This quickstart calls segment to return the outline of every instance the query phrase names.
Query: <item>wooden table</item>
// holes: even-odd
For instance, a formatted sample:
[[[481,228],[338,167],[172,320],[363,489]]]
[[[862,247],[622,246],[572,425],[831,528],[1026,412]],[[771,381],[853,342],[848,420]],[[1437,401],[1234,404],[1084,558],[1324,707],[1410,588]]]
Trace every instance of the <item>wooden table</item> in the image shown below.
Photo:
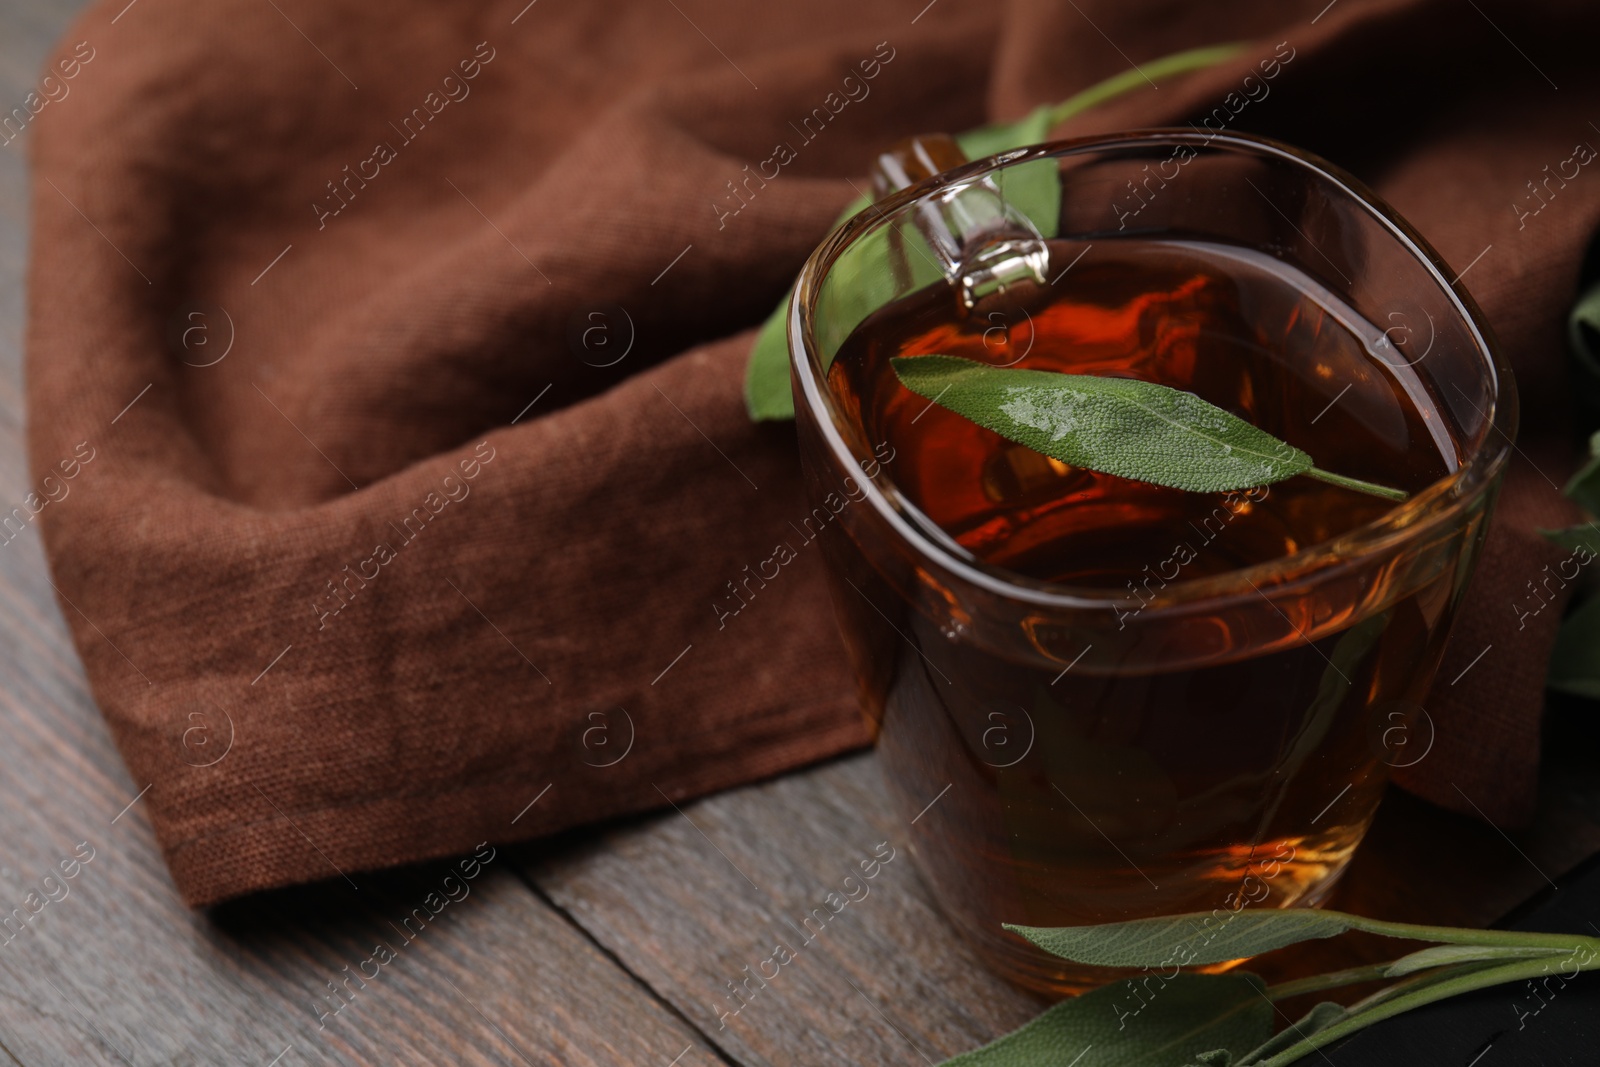
[[[95,857],[75,880],[13,939],[0,929],[0,1048],[13,1064],[483,1064],[554,1063],[692,1067],[720,1064],[928,1064],[991,1039],[1035,1014],[1041,1003],[989,975],[934,911],[905,851],[906,828],[891,811],[873,756],[861,754],[629,823],[584,829],[532,846],[502,848],[463,898],[409,942],[395,928],[442,881],[446,864],[359,875],[359,893],[340,881],[256,897],[203,915],[186,910],[175,893],[130,780],[94,705],[54,599],[35,532],[0,549],[0,701],[0,918],[8,914],[78,842],[89,841]],[[1592,782],[1566,774],[1557,778],[1538,827],[1517,841],[1394,792],[1335,904],[1391,918],[1485,923],[1600,844]],[[26,135],[0,152],[0,496],[20,500],[29,483],[23,454],[22,349],[27,212]],[[885,840],[900,850],[862,901],[853,904],[734,1017],[728,993],[857,862]],[[8,0],[0,20],[0,102],[20,102],[78,0]],[[380,940],[396,948],[375,978],[352,978]],[[1319,962],[1356,958],[1366,951],[1359,941],[1318,946]]]

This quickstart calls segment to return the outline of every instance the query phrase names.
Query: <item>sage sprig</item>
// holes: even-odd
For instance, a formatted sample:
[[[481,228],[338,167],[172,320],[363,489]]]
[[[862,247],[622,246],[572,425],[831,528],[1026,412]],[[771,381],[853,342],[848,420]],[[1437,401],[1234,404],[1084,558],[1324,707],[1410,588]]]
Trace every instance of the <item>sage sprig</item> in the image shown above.
[[[1436,1001],[1486,987],[1555,974],[1565,978],[1600,968],[1600,938],[1581,935],[1471,929],[1386,922],[1337,912],[1292,909],[1180,915],[1093,926],[1063,928],[1007,927],[1050,953],[1081,964],[1146,970],[1143,977],[1114,982],[1052,1007],[1020,1029],[984,1047],[948,1060],[946,1067],[1118,1067],[1284,1067],[1315,1050],[1384,1019]],[[1179,972],[1179,967],[1224,962],[1351,930],[1434,945],[1387,962],[1312,976],[1272,986],[1246,971],[1211,976]],[[1292,997],[1391,978],[1402,979],[1349,1006],[1324,1002],[1274,1036],[1275,1004]]]
[[[1041,105],[1017,122],[982,126],[954,136],[967,157],[974,160],[1047,140],[1052,129],[1076,115],[1161,78],[1209,68],[1231,59],[1246,47],[1241,43],[1227,43],[1183,51],[1114,75],[1057,104]],[[762,325],[750,354],[745,374],[745,401],[751,421],[782,421],[794,418],[786,328],[788,294]],[[1026,213],[1045,236],[1056,236],[1060,193],[1058,172],[1052,164],[1041,168],[1029,164],[1011,170],[1026,171],[1019,188],[1006,188],[1008,199]],[[864,312],[871,312],[894,295],[894,286],[887,280],[882,292],[863,295]],[[835,228],[871,205],[870,197],[863,195],[849,202],[835,223]],[[871,283],[872,279],[856,279],[857,286]]]
[[[903,386],[1001,436],[1070,465],[1176,489],[1213,493],[1271,484],[1301,474],[1390,500],[1406,500],[1406,492],[1321,470],[1308,454],[1191,393],[1152,382],[1016,368],[1001,368],[955,356],[893,357],[892,366]]]
[[[1551,689],[1592,699],[1600,699],[1600,597],[1591,588],[1581,604],[1562,620],[1548,665],[1546,684]],[[1556,566],[1556,577],[1563,589],[1569,580],[1579,580],[1582,569],[1600,553],[1600,495],[1600,433],[1595,433],[1589,441],[1590,459],[1572,477],[1562,491],[1589,515],[1588,521],[1563,529],[1541,531],[1546,538],[1573,554]],[[1600,294],[1589,301],[1600,306]],[[1574,565],[1571,575],[1564,570],[1568,564]],[[1587,584],[1593,587],[1592,576]]]

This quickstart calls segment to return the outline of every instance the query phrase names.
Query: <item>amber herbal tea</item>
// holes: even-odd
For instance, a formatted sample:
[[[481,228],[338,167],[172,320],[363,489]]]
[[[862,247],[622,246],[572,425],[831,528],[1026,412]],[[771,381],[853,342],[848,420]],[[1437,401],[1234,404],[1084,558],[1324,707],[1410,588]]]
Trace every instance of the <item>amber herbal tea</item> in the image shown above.
[[[828,548],[846,585],[835,597],[860,665],[863,706],[881,727],[881,759],[905,809],[934,804],[912,827],[918,858],[941,889],[944,906],[1006,970],[1040,985],[1071,984],[1071,977],[999,931],[998,922],[1051,926],[1110,922],[1150,914],[1309,903],[1327,892],[1364,831],[1386,777],[1366,726],[1386,711],[1418,704],[1449,615],[1452,574],[1377,595],[1358,613],[1341,584],[1300,604],[1287,633],[1241,626],[1227,597],[1168,636],[1171,666],[1120,671],[1114,659],[1093,656],[1093,634],[1039,658],[1014,656],[890,607],[900,594],[838,538]],[[1260,252],[1191,240],[1102,242],[1054,289],[1000,315],[958,314],[944,285],[893,303],[862,323],[834,357],[828,383],[864,437],[895,448],[892,482],[919,516],[965,557],[1030,580],[1104,593],[1109,633],[1122,633],[1172,585],[1229,575],[1327,542],[1393,508],[1394,502],[1306,477],[1222,494],[1193,493],[1072,467],[1004,438],[901,386],[890,358],[943,353],[990,364],[1151,381],[1191,392],[1306,451],[1324,467],[1417,492],[1456,469],[1462,453],[1415,372],[1384,349],[1385,333],[1309,278]],[[1046,429],[1072,415],[1023,394],[1021,417]],[[1260,600],[1242,581],[1231,599]],[[949,784],[936,801],[929,783]]]
[[[787,325],[802,467],[813,504],[852,488],[860,499],[822,534],[834,606],[889,789],[931,896],[1001,974],[1038,989],[1070,993],[1111,976],[1044,954],[1002,925],[1061,928],[1183,913],[1312,906],[1326,899],[1373,818],[1390,770],[1426,758],[1432,734],[1428,695],[1515,431],[1515,389],[1472,307],[1424,244],[1353,178],[1289,147],[1239,135],[1154,131],[1021,149],[969,166],[949,138],[916,138],[882,155],[875,180],[883,201],[845,223],[810,258],[796,288]],[[1181,152],[1185,164],[1129,224],[1119,198],[1149,170]],[[859,477],[878,443],[896,457],[872,480]]]

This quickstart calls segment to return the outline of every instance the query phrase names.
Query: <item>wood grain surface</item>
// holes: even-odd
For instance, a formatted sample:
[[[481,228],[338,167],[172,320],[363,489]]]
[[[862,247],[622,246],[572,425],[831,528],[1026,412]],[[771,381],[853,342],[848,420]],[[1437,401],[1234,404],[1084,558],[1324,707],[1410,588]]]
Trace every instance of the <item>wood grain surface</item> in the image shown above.
[[[863,755],[718,796],[529,865],[532,878],[563,908],[740,1064],[776,1065],[804,1063],[928,1064],[980,1043],[1029,1019],[1044,1003],[992,977],[945,925],[913,868],[904,826],[893,813],[874,758]],[[866,895],[833,915],[823,900],[853,874]],[[862,881],[859,862],[892,854],[870,881]],[[789,949],[793,962],[764,964],[779,943]],[[776,968],[777,976],[763,984],[749,976]],[[729,993],[728,983],[745,984],[746,994]]]
[[[459,861],[337,879],[196,915],[178,901],[140,808],[143,783],[130,780],[95,708],[62,621],[35,532],[0,547],[0,1054],[11,1064],[606,1064],[656,1065],[929,1064],[984,1042],[1028,1019],[1042,1003],[989,975],[934,911],[871,755],[861,755],[677,808],[663,786],[664,813],[495,854],[466,878]],[[1333,904],[1394,919],[1485,924],[1600,846],[1599,804],[1564,777],[1531,832],[1516,839],[1393,793]],[[27,492],[21,371],[28,190],[25,135],[0,150],[0,500],[17,501]],[[0,17],[0,105],[7,109],[31,88],[44,55],[78,5],[77,0],[8,0]],[[1378,946],[1353,938],[1260,962],[1270,975],[1373,958]],[[867,894],[821,922],[806,918],[866,860],[878,863]],[[770,980],[750,978],[780,943],[793,954]]]

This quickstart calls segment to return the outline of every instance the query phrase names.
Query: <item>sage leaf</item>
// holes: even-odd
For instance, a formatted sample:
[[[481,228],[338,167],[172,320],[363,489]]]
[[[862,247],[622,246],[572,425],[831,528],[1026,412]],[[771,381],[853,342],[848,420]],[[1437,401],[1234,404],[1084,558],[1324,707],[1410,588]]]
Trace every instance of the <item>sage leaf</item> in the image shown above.
[[[874,311],[891,302],[907,288],[907,282],[892,275],[890,230],[886,228],[865,235],[855,244],[841,253],[830,271],[830,281],[818,299],[819,344],[830,351]],[[783,302],[763,324],[754,343],[745,371],[745,407],[752,421],[782,421],[794,418],[787,331],[790,291]],[[942,273],[922,234],[912,226],[898,226],[894,229],[901,248],[901,256],[910,274],[909,288],[919,288],[940,280]],[[838,224],[871,207],[871,200],[864,196],[850,202]]]
[[[1585,550],[1592,554],[1600,554],[1600,528],[1594,521],[1557,530],[1540,529],[1541,535],[1553,543],[1570,551]]]
[[[1349,1007],[1346,1019],[1378,1009],[1388,1002],[1403,997],[1413,997],[1433,987],[1454,983],[1472,975],[1498,969],[1506,964],[1504,959],[1456,964],[1418,972],[1382,988]],[[1274,995],[1274,989],[1270,986],[1267,994],[1275,1000],[1284,999]],[[1382,965],[1373,968],[1381,973]],[[1545,962],[1548,957],[1536,957]],[[1380,973],[1371,980],[1382,978]]]
[[[1178,75],[1215,66],[1239,54],[1246,46],[1241,42],[1231,42],[1179,52],[1119,73],[1100,82],[1057,104],[1041,105],[1016,122],[979,127],[956,136],[957,141],[970,158],[976,159],[1045,140],[1053,128],[1083,112],[1160,78]]]
[[[1273,483],[1300,474],[1388,499],[1406,500],[1405,492],[1317,469],[1307,454],[1187,391],[1140,380],[999,367],[951,356],[894,357],[890,362],[904,387],[1004,437],[1073,466],[1187,491],[1217,493]]]
[[[794,406],[791,385],[787,338],[787,307],[790,297],[786,294],[783,304],[764,322],[756,337],[746,368],[744,391],[747,413],[752,421],[788,420],[794,418]]]
[[[839,254],[830,269],[829,280],[818,296],[816,314],[818,344],[824,352],[833,352],[864,319],[905,292],[922,288],[943,280],[942,270],[924,235],[905,218],[895,224],[866,234]],[[788,298],[760,329],[746,370],[745,389],[746,408],[753,421],[788,420],[795,416],[787,338]],[[871,201],[864,197],[850,203],[841,222],[862,210],[872,209]],[[901,265],[906,275],[897,277],[894,266]]]
[[[1600,432],[1596,432],[1589,440],[1589,458],[1585,465],[1574,474],[1563,489],[1563,493],[1581,506],[1589,515],[1600,515]]]
[[[1532,957],[1546,957],[1561,958],[1570,954],[1571,949],[1540,946],[1502,946],[1448,945],[1435,946],[1415,952],[1394,961],[1385,969],[1384,977],[1400,977],[1436,967],[1478,962],[1508,960]]]
[[[1017,148],[1045,141],[1055,123],[1051,118],[1055,105],[1040,105],[1022,119],[1012,123],[984,125],[953,136],[969,159],[976,160]]]
[[[1546,686],[1551,689],[1600,701],[1600,632],[1600,597],[1591,597],[1588,601],[1565,618],[1558,630],[1547,673]]]
[[[954,137],[969,158],[977,159],[1045,141],[1053,127],[1090,108],[1147,84],[1147,79],[1173,76],[1214,66],[1232,58],[1245,47],[1242,43],[1227,43],[1180,52],[1112,76],[1055,105],[1042,105],[1016,123],[984,125]],[[780,421],[794,418],[793,396],[790,390],[786,295],[759,331],[747,364],[744,390],[747,410],[752,421]],[[1021,173],[1017,178],[1003,177],[1003,193],[1010,202],[1034,221],[1041,234],[1055,236],[1059,225],[1059,177],[1055,161],[1043,160],[1010,169]],[[853,199],[836,221],[834,228],[872,205],[869,197]],[[878,309],[885,301],[867,308],[867,314]]]
[[[1570,310],[1567,323],[1570,350],[1573,358],[1572,384],[1580,401],[1591,409],[1600,408],[1600,282],[1595,282],[1583,291]]]
[[[1591,516],[1600,515],[1600,431],[1591,436],[1589,443],[1589,459],[1569,480],[1563,490],[1564,495],[1575,501]],[[1594,520],[1559,530],[1540,530],[1542,536],[1560,546],[1574,551],[1581,548],[1593,553],[1600,552],[1600,527]]]
[[[1051,954],[1079,963],[1112,967],[1164,967],[1206,965],[1248,957],[1304,941],[1332,937],[1352,928],[1346,917],[1334,912],[1299,909],[1227,912],[1223,915],[1196,913],[1090,926],[1046,928],[1007,925],[1010,929]]]
[[[1251,1060],[1252,1067],[1286,1067],[1313,1051],[1383,1020],[1422,1006],[1479,989],[1540,977],[1549,972],[1549,957],[1506,961],[1486,967],[1473,963],[1445,969],[1438,976],[1424,975],[1412,980],[1413,986],[1404,981],[1349,1008],[1343,1016],[1331,1020],[1322,1028],[1263,1058]],[[1595,970],[1600,964],[1600,954],[1591,953],[1585,961],[1572,963],[1577,971]],[[1577,941],[1594,941],[1587,937]]]
[[[1051,157],[1011,166],[996,172],[995,181],[1001,197],[1021,214],[1030,220],[1041,235],[1048,238],[1059,234],[1061,189],[1059,162]],[[955,140],[968,159],[975,160],[1016,148],[1046,141],[1056,123],[1052,105],[1038,107],[1017,123],[983,127],[955,136]]]
[[[1600,701],[1600,597],[1592,595],[1561,622],[1547,669],[1546,688]],[[1580,505],[1590,516],[1600,515],[1600,431],[1589,438],[1589,461],[1572,476],[1562,492]],[[1594,352],[1585,345],[1600,334],[1600,285],[1590,291],[1572,312],[1573,345],[1591,370],[1595,368]],[[1561,530],[1540,530],[1543,537],[1575,553],[1588,553],[1579,566],[1589,563],[1600,551],[1600,523],[1592,520]]]
[[[1329,910],[1272,909],[1166,916],[1100,925],[1047,928],[1005,925],[1050,954],[1079,963],[1112,967],[1158,967],[1206,965],[1249,957],[1308,940],[1332,937],[1351,929],[1390,937],[1435,943],[1489,946],[1541,947],[1571,952],[1580,946],[1600,946],[1600,941],[1577,935],[1441,927],[1381,921]]]
[[[789,372],[787,336],[787,308],[793,292],[792,286],[778,307],[763,323],[757,334],[746,363],[743,391],[747,415],[753,422],[790,420],[795,417]]]
[[[1168,979],[1115,982],[1057,1004],[1017,1030],[981,1048],[946,1061],[944,1067],[1128,1067],[1182,1067],[1217,1049],[1254,1049],[1270,1036],[1275,1012],[1263,995],[1261,979],[1247,973],[1217,976],[1183,975]]]
[[[1070,960],[1107,966],[1162,968],[1139,979],[1116,982],[1050,1009],[1029,1024],[986,1047],[947,1062],[958,1067],[1088,1067],[1129,1064],[1195,1067],[1286,1067],[1311,1052],[1387,1018],[1455,995],[1551,973],[1552,959],[1573,972],[1600,970],[1600,939],[1581,935],[1428,926],[1387,922],[1330,911],[1235,912],[1221,918],[1199,913],[1085,927],[1049,929],[1007,926],[1047,950]],[[1221,962],[1352,929],[1441,945],[1390,962],[1302,978],[1270,988],[1246,971],[1214,976],[1164,972],[1167,966]],[[1276,1000],[1396,975],[1409,976],[1348,1007],[1325,1001],[1276,1036],[1271,1035]],[[1175,951],[1186,943],[1200,947],[1184,956]]]
[[[1151,382],[991,366],[955,356],[895,357],[891,362],[901,382],[909,389],[1006,438],[1071,465],[1164,486],[1198,492],[1221,492],[1273,483],[1312,469],[1312,457],[1193,394]]]
[[[1340,1004],[1325,1001],[1317,1003],[1307,1014],[1284,1029],[1264,1043],[1235,1061],[1232,1067],[1247,1067],[1261,1062],[1330,1026],[1343,1021],[1349,1014],[1349,1010]]]

